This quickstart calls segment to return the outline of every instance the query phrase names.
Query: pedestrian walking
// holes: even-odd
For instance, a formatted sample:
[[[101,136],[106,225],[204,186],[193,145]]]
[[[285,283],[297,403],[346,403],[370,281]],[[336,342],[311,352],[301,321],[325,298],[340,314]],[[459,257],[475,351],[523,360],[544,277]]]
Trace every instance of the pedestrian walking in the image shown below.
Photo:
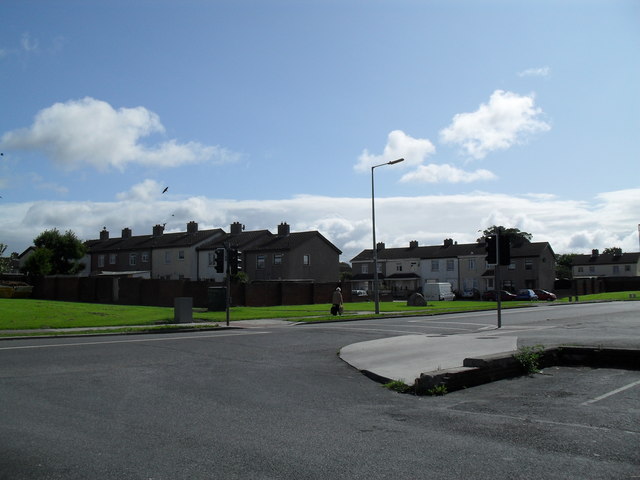
[[[341,288],[337,287],[335,291],[333,292],[332,297],[332,303],[331,314],[335,316],[336,315],[341,315],[343,311],[343,298],[341,292]]]

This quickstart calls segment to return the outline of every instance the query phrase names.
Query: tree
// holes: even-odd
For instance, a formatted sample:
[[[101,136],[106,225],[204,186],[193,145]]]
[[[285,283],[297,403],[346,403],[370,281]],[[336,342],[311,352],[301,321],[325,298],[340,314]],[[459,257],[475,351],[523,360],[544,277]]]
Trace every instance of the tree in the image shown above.
[[[5,272],[9,269],[10,260],[11,259],[3,256],[5,251],[6,251],[7,245],[0,243],[0,273],[4,273]]]
[[[603,250],[602,254],[622,255],[623,251],[622,252],[622,248],[618,247],[608,247]]]
[[[559,255],[556,260],[556,279],[572,279],[572,271],[573,259],[579,254],[573,253]]]
[[[86,247],[77,237],[75,233],[69,230],[62,234],[56,229],[44,231],[34,239],[35,252],[28,258],[22,270],[27,273],[33,276],[37,276],[61,274],[75,274],[84,268],[84,264],[80,262],[86,252]]]
[[[12,271],[15,265],[17,264],[19,256],[18,252],[12,252],[9,257],[2,256],[6,250],[7,246],[8,245],[0,243],[0,273],[4,273]]]
[[[483,236],[486,237],[491,235],[495,235],[498,233],[502,236],[507,236],[510,240],[512,244],[522,243],[522,240],[530,241],[532,239],[533,235],[530,233],[522,231],[516,228],[507,228],[500,226],[493,225],[483,231]]]

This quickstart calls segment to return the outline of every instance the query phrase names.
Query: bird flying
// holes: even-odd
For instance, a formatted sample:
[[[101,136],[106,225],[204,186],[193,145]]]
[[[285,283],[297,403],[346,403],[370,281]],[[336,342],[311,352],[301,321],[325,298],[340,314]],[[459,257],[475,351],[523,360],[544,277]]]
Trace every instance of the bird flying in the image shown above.
[[[168,190],[168,185],[167,188],[166,186],[162,192],[162,194],[166,193]]]

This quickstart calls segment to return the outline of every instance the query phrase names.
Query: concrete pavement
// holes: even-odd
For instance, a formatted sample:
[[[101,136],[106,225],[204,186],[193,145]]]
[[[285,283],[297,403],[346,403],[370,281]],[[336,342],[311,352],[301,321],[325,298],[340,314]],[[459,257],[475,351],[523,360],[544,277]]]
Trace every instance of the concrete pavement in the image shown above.
[[[341,349],[340,356],[343,360],[355,368],[379,380],[400,380],[410,386],[424,373],[448,371],[455,368],[459,371],[470,370],[474,367],[464,367],[464,359],[471,357],[483,357],[501,354],[511,356],[517,351],[517,336],[499,336],[482,333],[448,336],[406,335],[351,344]]]

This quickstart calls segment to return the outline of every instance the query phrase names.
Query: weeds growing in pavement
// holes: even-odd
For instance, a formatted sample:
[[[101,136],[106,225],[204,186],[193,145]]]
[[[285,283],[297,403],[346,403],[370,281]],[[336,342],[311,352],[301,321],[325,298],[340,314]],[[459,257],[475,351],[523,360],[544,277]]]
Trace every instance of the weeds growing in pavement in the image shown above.
[[[407,393],[411,391],[412,387],[406,384],[404,381],[400,380],[393,380],[389,382],[382,385],[386,388],[395,391],[399,393]]]
[[[514,354],[514,358],[521,364],[525,371],[529,374],[540,373],[539,361],[541,356],[544,351],[544,347],[540,344],[535,346],[524,346],[519,349],[517,353]]]
[[[433,396],[442,396],[447,394],[448,393],[447,388],[447,386],[443,384],[439,385],[437,385],[427,390],[427,394]]]

